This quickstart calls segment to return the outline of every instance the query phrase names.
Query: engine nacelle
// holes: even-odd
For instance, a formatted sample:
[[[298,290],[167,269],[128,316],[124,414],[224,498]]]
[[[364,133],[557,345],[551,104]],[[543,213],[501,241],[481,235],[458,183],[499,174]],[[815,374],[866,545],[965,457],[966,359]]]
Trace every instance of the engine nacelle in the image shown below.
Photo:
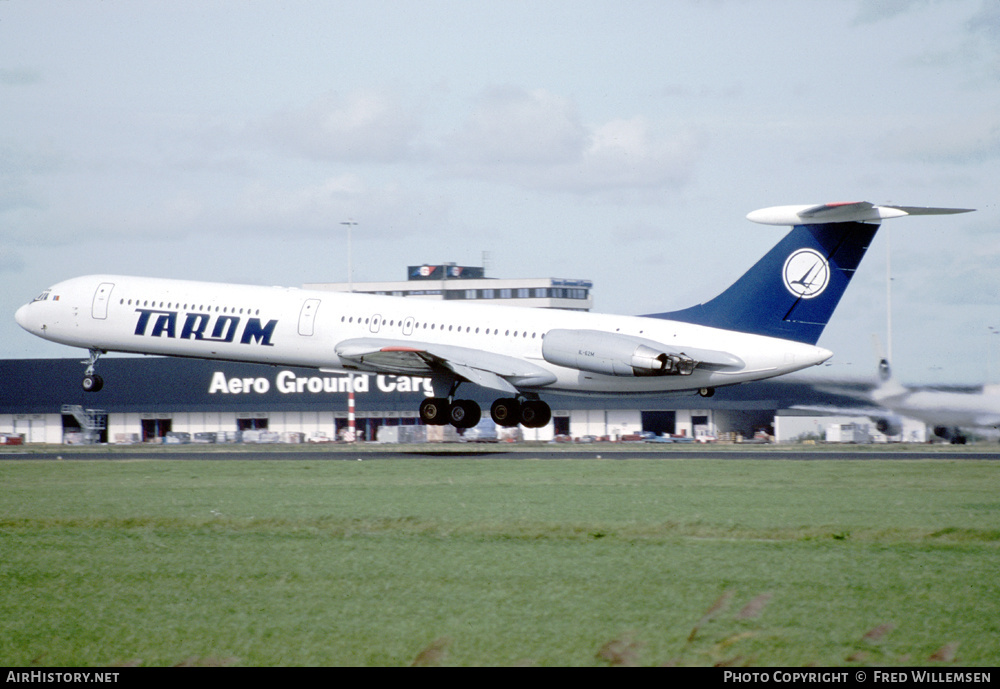
[[[665,351],[654,342],[630,336],[591,330],[569,330],[557,329],[546,333],[542,348],[543,357],[547,362],[557,365],[602,374],[621,376],[644,376],[691,375],[698,363],[684,354]]]
[[[875,418],[875,428],[881,433],[887,436],[896,436],[902,434],[902,427],[903,423],[901,418],[895,416]]]

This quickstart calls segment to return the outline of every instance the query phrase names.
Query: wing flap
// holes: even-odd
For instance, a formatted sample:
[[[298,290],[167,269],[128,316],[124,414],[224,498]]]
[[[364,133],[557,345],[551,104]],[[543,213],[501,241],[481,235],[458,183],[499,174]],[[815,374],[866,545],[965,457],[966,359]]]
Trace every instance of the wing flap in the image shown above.
[[[517,394],[518,389],[506,380],[495,373],[452,362],[445,362],[445,366],[458,375],[473,383],[489,389],[493,389],[503,391],[512,394]]]
[[[517,393],[519,387],[541,387],[555,382],[555,376],[545,369],[523,359],[470,348],[430,343],[391,340],[376,338],[360,338],[345,341],[336,346],[335,351],[340,358],[357,366],[361,370],[379,373],[408,374],[434,374],[449,373],[481,386],[513,394]]]

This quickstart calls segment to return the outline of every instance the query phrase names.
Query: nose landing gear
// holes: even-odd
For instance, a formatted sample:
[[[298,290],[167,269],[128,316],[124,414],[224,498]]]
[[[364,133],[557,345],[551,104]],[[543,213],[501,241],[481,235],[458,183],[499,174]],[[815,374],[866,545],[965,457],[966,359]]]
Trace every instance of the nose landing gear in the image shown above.
[[[103,387],[104,382],[101,376],[97,375],[95,371],[96,362],[105,351],[94,349],[90,349],[90,354],[89,359],[81,363],[87,364],[84,377],[82,381],[82,387],[85,392],[99,392]]]

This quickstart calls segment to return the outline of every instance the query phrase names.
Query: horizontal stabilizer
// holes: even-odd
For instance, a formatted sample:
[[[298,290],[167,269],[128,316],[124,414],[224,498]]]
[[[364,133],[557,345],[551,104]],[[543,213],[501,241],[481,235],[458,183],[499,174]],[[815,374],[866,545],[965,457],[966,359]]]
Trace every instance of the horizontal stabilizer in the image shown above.
[[[869,202],[847,202],[816,205],[795,205],[771,207],[754,211],[747,215],[748,219],[754,222],[771,225],[787,225],[820,224],[850,222],[868,222],[877,223],[884,219],[914,215],[940,215],[970,212],[975,209],[919,207],[886,205],[875,205]]]

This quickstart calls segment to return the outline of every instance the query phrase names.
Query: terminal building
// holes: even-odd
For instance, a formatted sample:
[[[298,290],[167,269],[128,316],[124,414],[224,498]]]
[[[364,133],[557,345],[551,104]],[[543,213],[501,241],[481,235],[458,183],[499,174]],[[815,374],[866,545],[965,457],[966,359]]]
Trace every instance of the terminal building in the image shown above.
[[[479,302],[531,307],[589,311],[593,305],[591,294],[592,282],[588,280],[552,278],[503,279],[487,278],[483,267],[464,266],[450,264],[409,266],[406,281],[357,283],[310,283],[303,285],[303,289],[345,292],[350,291],[363,293],[437,300],[475,300]]]
[[[103,442],[318,442],[343,438],[350,425],[349,399],[353,398],[358,438],[366,440],[462,440],[455,428],[422,426],[417,415],[421,399],[432,394],[430,380],[423,377],[324,373],[314,369],[175,358],[106,356],[100,363],[106,384],[100,392],[84,393],[79,384],[84,365],[80,356],[62,359],[0,360],[0,436],[32,443]],[[808,384],[787,378],[718,389],[714,397],[704,399],[695,393],[623,398],[547,395],[553,419],[542,429],[493,429],[502,438],[544,441],[560,439],[623,439],[645,434],[670,435],[685,439],[750,439],[763,433],[780,441],[806,436],[821,437],[829,423],[864,425],[865,416],[834,418],[796,410],[800,406],[827,404],[844,409],[859,405],[855,398],[833,399]],[[408,280],[399,282],[306,284],[304,288],[373,293],[426,299],[473,300],[548,308],[588,310],[592,307],[592,282],[554,278],[511,280],[486,278],[484,268],[441,264],[409,267]],[[494,394],[469,383],[462,394],[488,408]]]

